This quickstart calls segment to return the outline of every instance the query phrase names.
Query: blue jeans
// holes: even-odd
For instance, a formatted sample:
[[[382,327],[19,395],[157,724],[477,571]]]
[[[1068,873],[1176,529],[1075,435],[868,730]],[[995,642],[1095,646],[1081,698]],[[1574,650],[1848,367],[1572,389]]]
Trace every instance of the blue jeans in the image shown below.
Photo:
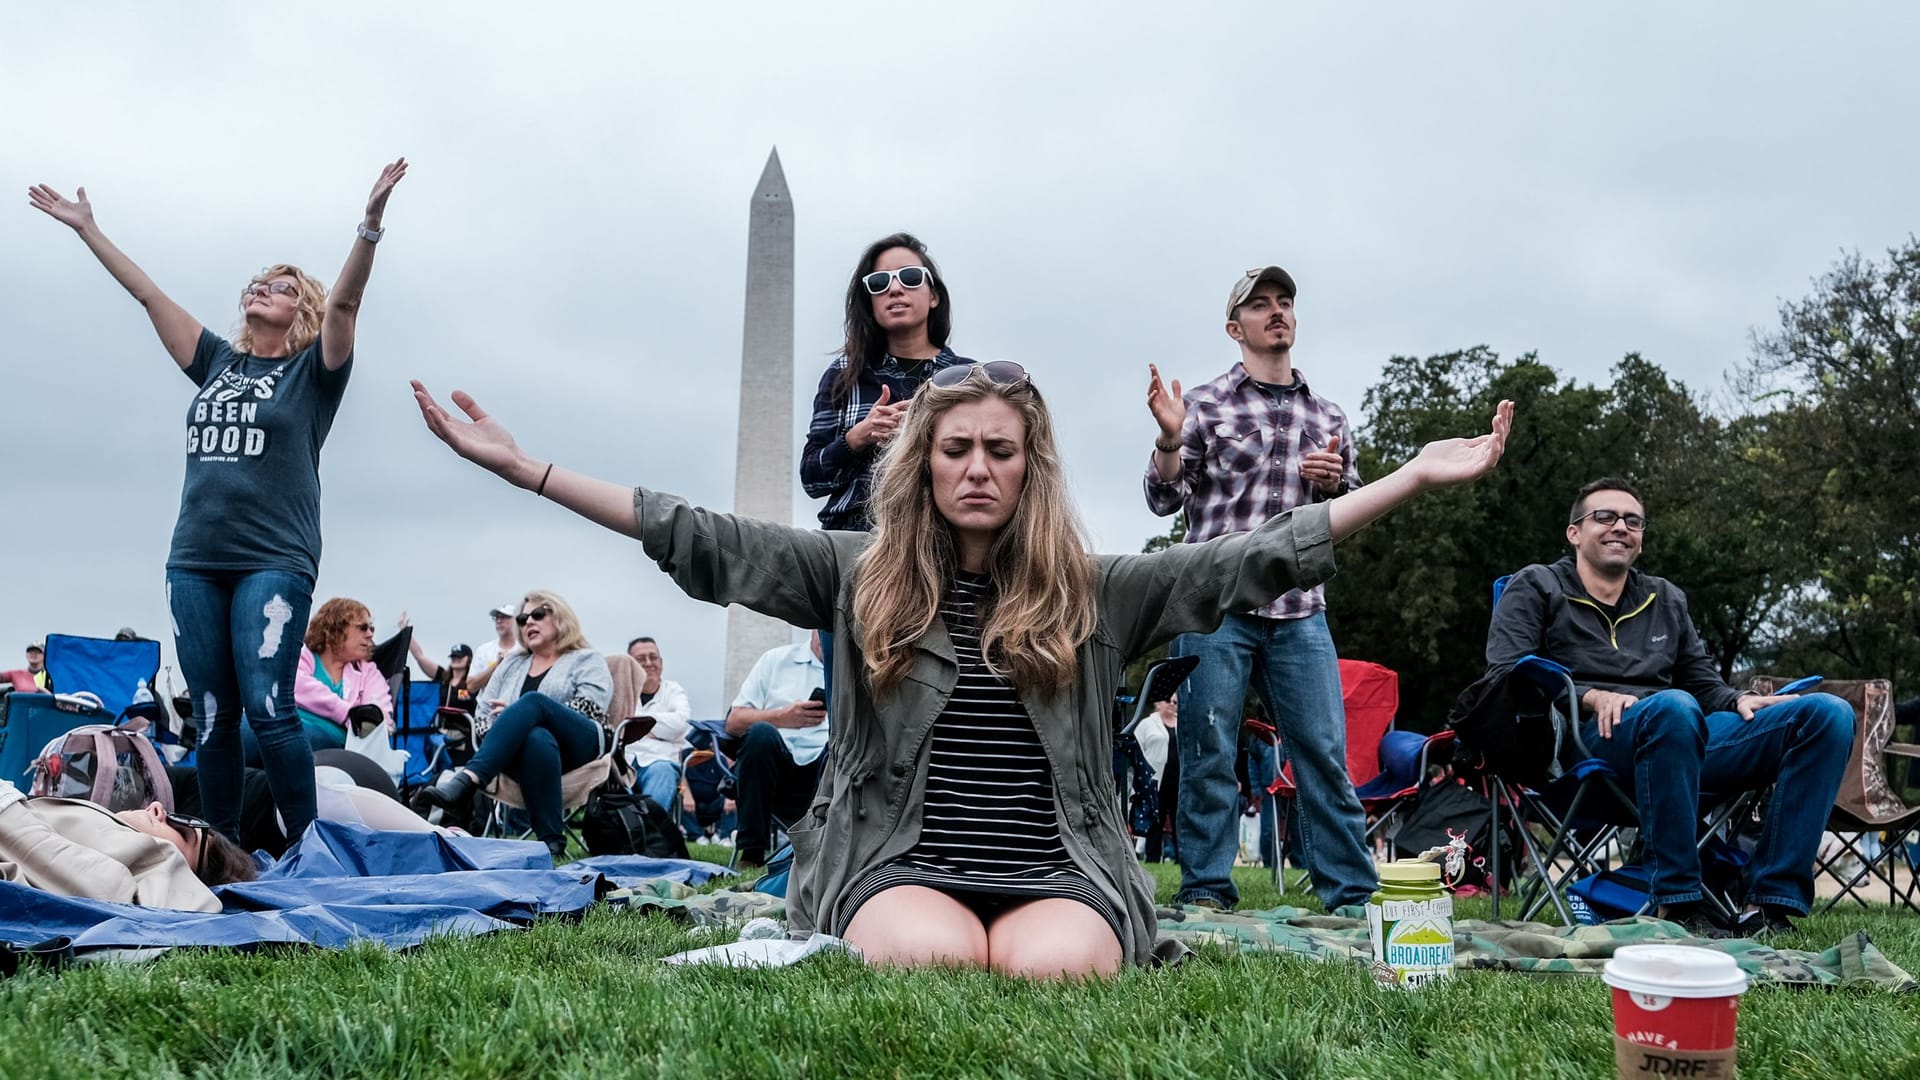
[[[1631,776],[1653,905],[1686,903],[1703,898],[1697,847],[1701,805],[1773,784],[1763,833],[1751,864],[1746,901],[1806,913],[1813,897],[1813,863],[1853,745],[1854,715],[1851,706],[1831,694],[1809,694],[1759,710],[1749,722],[1730,710],[1705,715],[1696,698],[1682,690],[1663,690],[1626,708],[1610,738],[1602,739],[1594,720],[1584,719],[1581,732],[1588,748],[1624,779]]]
[[[669,760],[662,760],[649,763],[638,771],[634,790],[650,799],[666,811],[669,817],[677,820],[680,808],[679,792],[680,770],[677,763]]]
[[[1270,709],[1299,790],[1296,808],[1300,850],[1318,895],[1328,910],[1364,902],[1377,886],[1376,870],[1364,843],[1365,817],[1347,772],[1345,718],[1335,650],[1323,614],[1284,620],[1234,613],[1212,634],[1184,634],[1174,642],[1173,656],[1198,656],[1201,662],[1180,693],[1178,735],[1181,774],[1175,823],[1183,880],[1175,902],[1211,899],[1231,908],[1239,898],[1230,874],[1238,844],[1237,823],[1240,806],[1234,764],[1250,674]]]
[[[522,696],[496,716],[467,767],[484,787],[503,773],[516,781],[521,788],[533,833],[543,841],[565,839],[565,816],[561,788],[562,774],[586,765],[606,750],[604,729],[597,721],[540,692]]]
[[[204,817],[219,831],[238,842],[243,778],[242,715],[256,740],[272,797],[285,823],[288,837],[299,838],[316,815],[313,752],[294,706],[294,686],[302,640],[310,610],[312,582],[305,574],[288,571],[210,571],[167,569],[166,585],[177,653],[199,731],[198,768]]]

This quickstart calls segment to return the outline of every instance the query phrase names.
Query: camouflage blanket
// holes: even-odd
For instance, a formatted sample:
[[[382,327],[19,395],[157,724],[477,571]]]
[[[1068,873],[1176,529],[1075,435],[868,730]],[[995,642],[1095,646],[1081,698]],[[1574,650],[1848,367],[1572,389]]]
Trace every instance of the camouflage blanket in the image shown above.
[[[1750,940],[1704,941],[1688,938],[1678,926],[1649,916],[1596,926],[1562,927],[1515,921],[1458,920],[1455,924],[1456,968],[1597,976],[1606,960],[1622,945],[1684,941],[1730,953],[1756,986],[1867,986],[1898,993],[1920,990],[1920,982],[1889,960],[1862,931],[1821,952],[1776,949]],[[1161,955],[1207,946],[1248,951],[1276,950],[1317,960],[1367,963],[1372,959],[1365,920],[1323,915],[1292,907],[1227,913],[1187,906],[1158,908]],[[604,901],[618,908],[662,913],[718,936],[758,916],[784,919],[784,899],[742,890],[701,893],[675,882],[649,881],[608,894]]]
[[[1591,926],[1563,927],[1516,921],[1455,920],[1456,969],[1500,970],[1542,974],[1597,975],[1616,949],[1624,945],[1683,941],[1732,954],[1754,985],[1817,986],[1871,986],[1898,993],[1920,990],[1920,982],[1889,960],[1862,931],[1821,952],[1778,949],[1750,940],[1707,941],[1689,938],[1679,926],[1650,916]],[[1189,907],[1158,909],[1160,937],[1195,947],[1207,945],[1242,950],[1277,950],[1322,960],[1371,962],[1366,920],[1314,914],[1298,907],[1228,913]]]

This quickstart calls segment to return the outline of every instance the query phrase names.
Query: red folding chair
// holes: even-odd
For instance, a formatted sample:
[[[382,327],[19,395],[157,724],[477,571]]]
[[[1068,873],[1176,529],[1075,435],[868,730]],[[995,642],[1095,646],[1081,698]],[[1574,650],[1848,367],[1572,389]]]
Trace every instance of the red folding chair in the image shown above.
[[[1341,659],[1339,665],[1346,721],[1348,773],[1367,816],[1366,840],[1384,837],[1390,854],[1396,818],[1421,794],[1429,762],[1444,756],[1453,743],[1451,731],[1428,736],[1392,730],[1398,703],[1398,676],[1392,670],[1373,662]],[[1271,860],[1276,888],[1285,893],[1284,865],[1288,815],[1297,792],[1289,766],[1282,766],[1266,791],[1277,803]],[[1251,718],[1244,722],[1246,729],[1271,743],[1280,761],[1282,746],[1273,725]]]

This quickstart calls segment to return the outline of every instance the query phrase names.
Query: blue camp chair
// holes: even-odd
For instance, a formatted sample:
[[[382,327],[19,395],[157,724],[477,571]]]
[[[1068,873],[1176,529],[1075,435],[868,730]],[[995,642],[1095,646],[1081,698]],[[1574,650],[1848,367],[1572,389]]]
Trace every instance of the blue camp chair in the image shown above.
[[[62,694],[89,692],[98,698],[103,709],[115,719],[123,715],[141,690],[147,689],[160,667],[161,647],[159,642],[145,639],[115,640],[50,633],[45,642],[45,664],[54,686]]]

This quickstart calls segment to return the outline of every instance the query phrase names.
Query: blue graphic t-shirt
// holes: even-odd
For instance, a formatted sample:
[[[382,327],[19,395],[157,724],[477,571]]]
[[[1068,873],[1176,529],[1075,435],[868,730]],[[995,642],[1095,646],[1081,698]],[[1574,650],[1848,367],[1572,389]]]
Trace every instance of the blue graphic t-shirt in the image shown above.
[[[181,506],[167,567],[183,569],[249,570],[284,569],[316,577],[321,550],[319,456],[344,393],[352,365],[351,357],[336,371],[325,370],[319,339],[289,357],[263,358],[239,353],[220,336],[203,328],[187,377],[199,387],[187,415],[187,458]]]

